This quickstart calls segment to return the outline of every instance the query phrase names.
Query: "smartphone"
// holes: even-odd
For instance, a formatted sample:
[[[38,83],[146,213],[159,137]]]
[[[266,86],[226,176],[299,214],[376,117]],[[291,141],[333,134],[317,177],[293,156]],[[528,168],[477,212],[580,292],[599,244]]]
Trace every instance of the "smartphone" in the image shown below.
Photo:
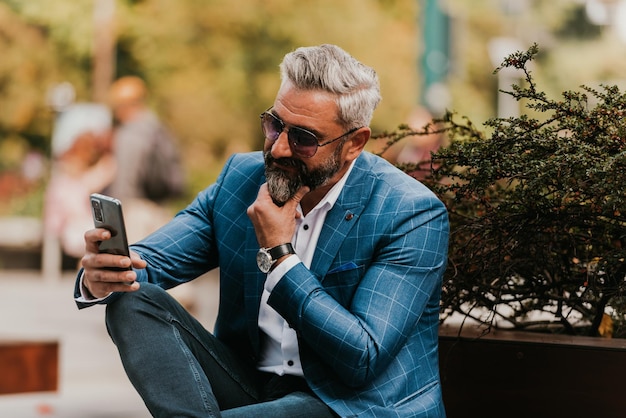
[[[105,195],[94,193],[90,197],[93,219],[95,227],[108,229],[111,233],[111,239],[99,242],[99,252],[117,255],[131,256],[130,255],[121,202],[117,199]],[[111,268],[117,270],[130,270],[130,268]]]

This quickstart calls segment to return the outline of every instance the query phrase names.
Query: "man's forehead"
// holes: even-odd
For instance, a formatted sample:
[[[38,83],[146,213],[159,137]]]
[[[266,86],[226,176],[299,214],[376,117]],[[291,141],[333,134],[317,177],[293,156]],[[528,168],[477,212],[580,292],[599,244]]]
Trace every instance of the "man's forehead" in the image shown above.
[[[274,113],[282,119],[286,123],[295,125],[318,126],[329,123],[335,124],[338,119],[338,108],[334,96],[327,92],[310,90],[305,91],[292,88],[280,90],[276,98],[273,108]]]

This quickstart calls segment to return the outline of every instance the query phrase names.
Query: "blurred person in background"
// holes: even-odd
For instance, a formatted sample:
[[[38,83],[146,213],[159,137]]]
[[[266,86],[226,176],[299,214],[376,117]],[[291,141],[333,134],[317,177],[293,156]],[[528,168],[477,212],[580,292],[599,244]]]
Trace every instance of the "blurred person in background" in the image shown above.
[[[84,267],[77,276],[74,296],[79,308],[106,303],[106,324],[130,379],[154,417],[377,417],[445,417],[438,365],[438,325],[442,277],[447,263],[448,223],[446,208],[429,189],[382,159],[363,150],[371,135],[370,120],[381,98],[377,73],[335,45],[299,48],[285,56],[280,66],[281,82],[274,104],[260,115],[265,141],[263,151],[232,155],[214,184],[198,194],[194,201],[165,226],[131,247],[131,258],[98,253],[98,243],[111,237],[104,228],[86,231]],[[165,291],[218,268],[220,273],[219,311],[212,334]],[[134,270],[121,272],[110,268],[130,267]]]
[[[165,205],[170,199],[181,196],[184,191],[184,175],[176,140],[169,129],[163,124],[155,112],[148,107],[148,90],[144,80],[136,76],[125,76],[116,80],[109,89],[109,104],[113,110],[115,123],[113,139],[114,143],[114,154],[117,162],[118,170],[112,184],[104,192],[118,199],[122,202],[128,238],[130,243],[137,241],[156,230],[170,220],[172,213]],[[192,286],[182,286],[168,291],[189,310],[195,309],[195,298]]]
[[[128,230],[129,242],[133,242],[152,232],[169,220],[171,213],[162,205],[169,199],[181,196],[184,190],[184,176],[175,138],[148,106],[148,91],[145,83],[141,78],[134,76],[127,76],[117,79],[112,85],[109,92],[109,102],[114,114],[116,124],[114,130],[114,152],[118,169],[112,184],[107,188],[106,193],[122,201]]]
[[[400,166],[405,165],[415,165],[415,169],[408,171],[407,173],[420,181],[430,174],[431,168],[430,163],[432,158],[431,153],[437,152],[444,144],[445,137],[442,133],[434,132],[426,134],[415,134],[406,137],[386,149],[382,156],[392,163]],[[407,125],[411,129],[417,132],[425,132],[426,127],[429,132],[435,131],[439,128],[433,120],[433,115],[425,107],[418,107],[412,111],[409,116]]]
[[[50,180],[46,190],[44,204],[44,223],[46,235],[57,239],[64,253],[77,259],[84,255],[84,229],[93,227],[89,197],[91,193],[100,192],[111,183],[116,173],[116,165],[111,150],[112,113],[105,105],[90,103],[78,103],[72,105],[60,114],[54,127],[52,138],[52,166]]]

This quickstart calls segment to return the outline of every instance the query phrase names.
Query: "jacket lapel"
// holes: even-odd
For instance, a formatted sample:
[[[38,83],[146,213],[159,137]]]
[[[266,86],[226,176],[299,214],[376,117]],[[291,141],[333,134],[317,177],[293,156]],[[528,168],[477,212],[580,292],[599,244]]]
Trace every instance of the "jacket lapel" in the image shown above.
[[[369,180],[369,164],[365,155],[361,154],[357,160],[334,206],[328,213],[318,241],[318,248],[323,245],[323,251],[316,251],[310,269],[320,276],[324,277],[344,241],[364,209],[366,201],[370,199],[372,181]]]

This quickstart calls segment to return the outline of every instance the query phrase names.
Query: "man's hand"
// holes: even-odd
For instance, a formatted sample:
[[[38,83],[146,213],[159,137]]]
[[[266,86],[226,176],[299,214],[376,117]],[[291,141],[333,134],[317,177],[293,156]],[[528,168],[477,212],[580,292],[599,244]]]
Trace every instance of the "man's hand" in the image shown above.
[[[298,205],[304,196],[309,190],[308,186],[304,186],[281,207],[277,206],[273,201],[268,190],[267,184],[263,184],[260,189],[256,201],[247,209],[247,213],[253,224],[260,247],[271,248],[278,245],[291,242],[294,234],[296,225],[295,220],[301,216],[297,209]]]
[[[82,259],[82,265],[84,269],[84,273],[83,284],[89,292],[95,298],[104,298],[112,292],[127,292],[134,291],[139,289],[139,284],[136,280],[136,273],[131,270],[116,271],[111,269],[118,268],[116,269],[132,267],[142,269],[148,264],[135,253],[131,253],[131,257],[108,254],[100,254],[98,251],[98,243],[111,238],[111,234],[107,229],[98,228],[87,231],[84,236],[85,240],[85,254]]]

